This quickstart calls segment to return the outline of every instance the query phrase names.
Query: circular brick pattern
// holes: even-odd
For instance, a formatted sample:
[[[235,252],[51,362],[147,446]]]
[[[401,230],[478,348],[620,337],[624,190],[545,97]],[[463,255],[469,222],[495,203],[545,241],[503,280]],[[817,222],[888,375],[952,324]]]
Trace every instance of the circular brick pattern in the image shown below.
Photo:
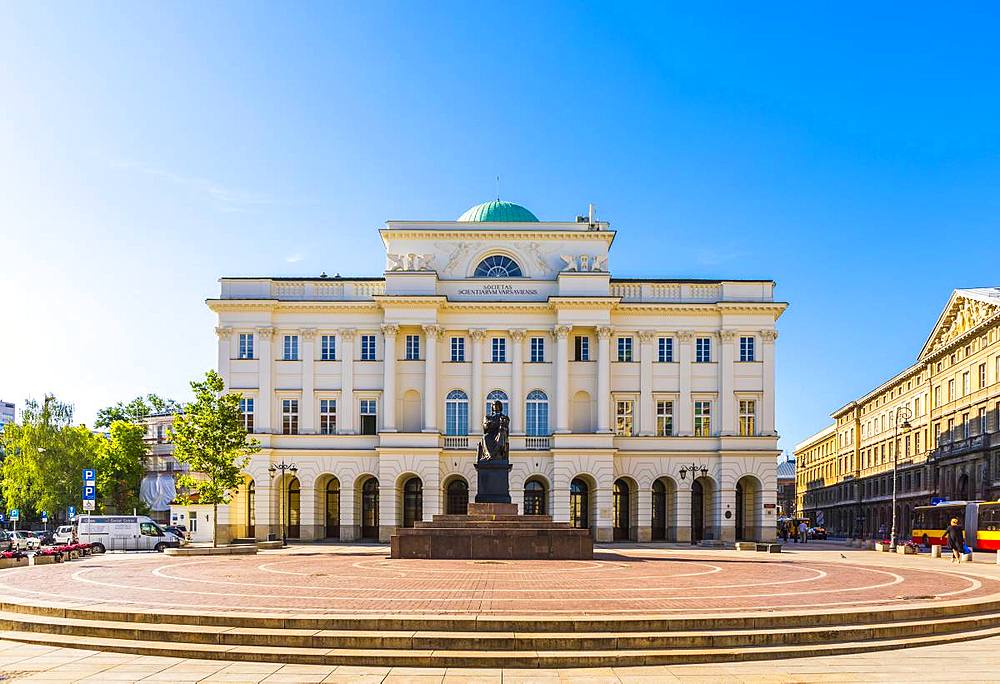
[[[0,572],[0,595],[21,603],[35,600],[76,605],[98,603],[105,608],[194,611],[201,612],[250,611],[309,614],[494,615],[686,615],[814,609],[829,610],[981,599],[1000,592],[1000,580],[958,572],[807,558],[745,558],[739,554],[635,550],[598,551],[593,561],[489,561],[395,560],[369,553],[301,553],[248,556],[171,558],[156,554],[95,557],[85,561]]]

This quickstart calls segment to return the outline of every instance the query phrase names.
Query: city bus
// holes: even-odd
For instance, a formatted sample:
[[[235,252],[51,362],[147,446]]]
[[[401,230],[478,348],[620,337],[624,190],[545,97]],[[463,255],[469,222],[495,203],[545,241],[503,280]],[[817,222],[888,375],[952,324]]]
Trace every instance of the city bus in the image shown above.
[[[952,518],[956,518],[964,529],[966,543],[970,548],[982,550],[1000,550],[1000,502],[983,502],[947,501],[928,506],[915,507],[912,535],[912,541],[918,544],[947,546],[946,530]]]

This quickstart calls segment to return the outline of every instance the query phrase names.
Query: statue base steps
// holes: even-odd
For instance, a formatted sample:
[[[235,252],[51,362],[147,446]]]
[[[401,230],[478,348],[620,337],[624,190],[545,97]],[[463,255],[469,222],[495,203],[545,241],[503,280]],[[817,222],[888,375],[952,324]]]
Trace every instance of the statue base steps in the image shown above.
[[[435,515],[432,521],[418,522],[414,528],[400,528],[391,538],[391,558],[497,560],[589,560],[593,558],[593,540],[588,530],[572,527],[567,523],[553,522],[551,516],[518,516],[516,504],[470,503],[466,515]]]

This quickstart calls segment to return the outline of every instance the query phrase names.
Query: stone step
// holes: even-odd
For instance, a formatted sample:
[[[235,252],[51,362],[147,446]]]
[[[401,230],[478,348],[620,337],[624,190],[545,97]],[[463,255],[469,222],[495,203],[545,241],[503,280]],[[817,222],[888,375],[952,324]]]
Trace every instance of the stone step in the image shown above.
[[[413,528],[398,528],[396,534],[407,533],[408,530],[419,529],[521,529],[527,530],[536,529],[578,530],[580,534],[589,535],[590,530],[572,527],[569,523],[522,521],[435,521],[416,522]]]
[[[591,649],[576,651],[523,650],[519,651],[374,649],[256,646],[242,646],[165,641],[154,641],[13,631],[0,631],[0,638],[30,644],[185,658],[326,665],[366,665],[400,667],[543,668],[597,667],[682,664],[686,663],[733,662],[802,656],[801,650],[792,649],[786,644],[725,648],[709,648],[610,650]],[[1000,626],[979,629],[894,639],[873,639],[814,645],[808,651],[809,656],[826,656],[945,644],[1000,635]]]

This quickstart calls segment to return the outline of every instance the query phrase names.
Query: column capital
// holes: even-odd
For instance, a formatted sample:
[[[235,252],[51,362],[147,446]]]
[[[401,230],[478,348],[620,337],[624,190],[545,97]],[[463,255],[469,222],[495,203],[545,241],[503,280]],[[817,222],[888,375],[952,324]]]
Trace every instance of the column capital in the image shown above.
[[[262,326],[257,328],[256,329],[256,334],[263,338],[268,339],[273,336],[275,332],[275,328],[268,326]]]
[[[614,329],[610,326],[598,325],[600,326],[596,326],[596,330],[598,338],[603,339],[610,339],[614,333]]]
[[[480,329],[470,329],[469,334],[472,339],[477,341],[481,341],[485,339],[487,332],[485,329]]]
[[[338,330],[339,335],[345,340],[351,340],[356,336],[357,330],[353,328],[342,328]]]
[[[688,343],[692,341],[694,337],[694,332],[687,330],[681,330],[683,331],[678,331],[677,336],[680,342]]]
[[[762,339],[765,343],[772,343],[776,340],[778,336],[778,332],[773,329],[766,329],[759,332]]]
[[[398,334],[399,328],[398,324],[390,323],[385,323],[380,325],[380,329],[384,337],[394,337]]]
[[[509,333],[511,337],[514,342],[521,342],[525,337],[528,332],[524,329],[510,329]]]
[[[299,331],[300,336],[302,337],[304,341],[313,341],[315,338],[317,332],[315,328],[304,328]]]
[[[423,325],[422,329],[429,339],[435,339],[441,336],[444,332],[444,327],[439,325],[433,324]]]
[[[218,337],[224,339],[230,336],[233,332],[233,328],[229,326],[219,326],[215,328],[215,332]]]
[[[573,326],[567,325],[558,325],[553,328],[553,332],[554,336],[558,339],[563,339],[567,338],[571,331]]]
[[[655,331],[646,330],[642,330],[637,333],[641,343],[649,343],[653,342],[657,335]]]
[[[720,333],[721,340],[725,343],[735,342],[738,335],[737,331],[731,330],[721,330]]]

